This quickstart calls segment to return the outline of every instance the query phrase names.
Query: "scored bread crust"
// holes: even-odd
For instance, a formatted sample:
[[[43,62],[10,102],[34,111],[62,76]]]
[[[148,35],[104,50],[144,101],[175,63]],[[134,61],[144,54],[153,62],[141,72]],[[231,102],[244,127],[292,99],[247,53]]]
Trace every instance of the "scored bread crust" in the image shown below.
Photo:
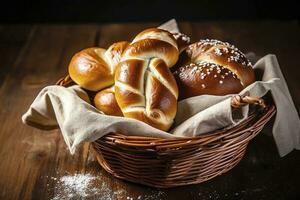
[[[115,93],[116,99],[125,117],[133,118],[144,122],[154,127],[165,131],[169,129],[173,122],[177,109],[178,88],[175,80],[169,68],[173,66],[177,62],[179,53],[176,40],[169,32],[164,30],[154,28],[152,29],[148,29],[138,34],[132,42],[125,50],[115,73]]]

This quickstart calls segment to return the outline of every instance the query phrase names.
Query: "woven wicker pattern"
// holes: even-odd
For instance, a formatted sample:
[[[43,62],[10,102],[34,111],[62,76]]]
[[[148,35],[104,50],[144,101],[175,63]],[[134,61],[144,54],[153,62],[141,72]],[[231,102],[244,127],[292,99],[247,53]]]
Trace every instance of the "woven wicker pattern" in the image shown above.
[[[129,181],[159,188],[165,188],[200,183],[222,174],[233,168],[243,158],[249,141],[257,135],[276,112],[275,105],[266,105],[264,101],[255,97],[244,97],[236,96],[232,98],[232,106],[236,108],[248,104],[254,104],[262,108],[258,110],[237,126],[194,137],[171,139],[164,139],[148,137],[134,136],[128,136],[118,133],[112,133],[105,136],[92,143],[93,148],[98,161],[104,169],[116,177]],[[62,79],[56,84],[63,85],[70,84],[69,79]]]

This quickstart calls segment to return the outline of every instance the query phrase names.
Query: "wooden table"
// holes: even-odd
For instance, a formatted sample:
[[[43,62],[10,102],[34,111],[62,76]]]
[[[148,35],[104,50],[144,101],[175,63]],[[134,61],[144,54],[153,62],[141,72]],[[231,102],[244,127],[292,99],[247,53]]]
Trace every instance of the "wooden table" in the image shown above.
[[[89,199],[255,199],[300,199],[300,151],[294,151],[285,157],[280,158],[272,137],[270,124],[250,144],[245,157],[237,167],[225,174],[202,184],[170,189],[159,190],[130,183],[116,179],[104,171],[93,158],[89,151],[89,145],[85,144],[77,151],[75,155],[71,156],[62,138],[59,130],[45,132],[21,124],[21,117],[40,90],[47,85],[52,84],[67,72],[68,62],[73,54],[83,48],[94,46],[106,47],[113,42],[120,40],[130,40],[135,34],[147,27],[157,26],[159,23],[145,23],[141,24],[99,24],[77,25],[62,24],[58,25],[0,25],[0,123],[0,199],[50,199],[54,197],[60,192],[56,185],[59,178],[67,174],[82,173],[89,173],[99,177],[99,183],[106,186],[100,188],[102,191]],[[259,21],[253,22],[233,21],[219,22],[183,23],[178,24],[182,31],[190,36],[195,40],[202,38],[215,38],[231,42],[237,46],[245,52],[252,51],[261,56],[271,53],[276,54],[298,111],[300,107],[300,88],[299,73],[300,31],[299,24],[295,21]]]

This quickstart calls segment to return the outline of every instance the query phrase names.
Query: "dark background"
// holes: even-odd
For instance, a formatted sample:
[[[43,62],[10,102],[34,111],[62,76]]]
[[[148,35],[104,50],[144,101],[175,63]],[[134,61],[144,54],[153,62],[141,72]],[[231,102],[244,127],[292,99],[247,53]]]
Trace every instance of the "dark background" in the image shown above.
[[[263,1],[257,0],[251,1],[247,0],[243,1],[233,0],[224,0],[220,1],[212,0],[182,0],[166,1],[154,0],[150,1],[126,0],[106,0],[102,1],[98,0],[41,0],[37,1],[23,0],[9,0],[7,1],[1,1],[0,7],[0,23],[82,23],[115,22],[129,22],[152,21],[164,21],[173,18],[180,20],[194,21],[211,20],[255,20],[268,19],[289,20],[294,19],[299,20],[299,6],[297,6],[296,1]]]

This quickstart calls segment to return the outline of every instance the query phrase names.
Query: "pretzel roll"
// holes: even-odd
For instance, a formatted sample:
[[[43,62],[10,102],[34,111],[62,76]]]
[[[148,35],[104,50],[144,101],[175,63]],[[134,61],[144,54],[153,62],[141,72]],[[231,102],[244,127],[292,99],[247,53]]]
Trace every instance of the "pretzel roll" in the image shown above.
[[[107,88],[98,92],[94,98],[94,103],[95,107],[107,115],[119,116],[123,116],[122,112],[119,107],[115,98],[115,91],[114,86]]]
[[[149,29],[139,33],[124,52],[121,61],[118,66],[115,73],[115,93],[116,99],[125,117],[133,118],[144,122],[152,126],[165,131],[169,129],[173,122],[177,109],[178,88],[175,80],[169,69],[171,67],[176,63],[179,53],[176,41],[172,35],[166,31],[158,29]]]
[[[201,40],[200,42],[192,44],[188,47],[186,51],[181,54],[179,61],[174,72],[173,73],[176,79],[178,86],[180,89],[180,99],[206,94],[213,95],[222,95],[238,93],[247,86],[255,81],[254,71],[250,62],[243,53],[231,44],[215,40]]]
[[[73,81],[83,88],[92,91],[97,91],[109,86],[114,83],[114,74],[115,68],[117,64],[120,60],[122,54],[128,43],[126,42],[118,42],[109,47],[109,49],[107,50],[100,48],[95,47],[93,48],[88,48],[81,51],[75,54],[71,60],[69,67],[69,74]]]

